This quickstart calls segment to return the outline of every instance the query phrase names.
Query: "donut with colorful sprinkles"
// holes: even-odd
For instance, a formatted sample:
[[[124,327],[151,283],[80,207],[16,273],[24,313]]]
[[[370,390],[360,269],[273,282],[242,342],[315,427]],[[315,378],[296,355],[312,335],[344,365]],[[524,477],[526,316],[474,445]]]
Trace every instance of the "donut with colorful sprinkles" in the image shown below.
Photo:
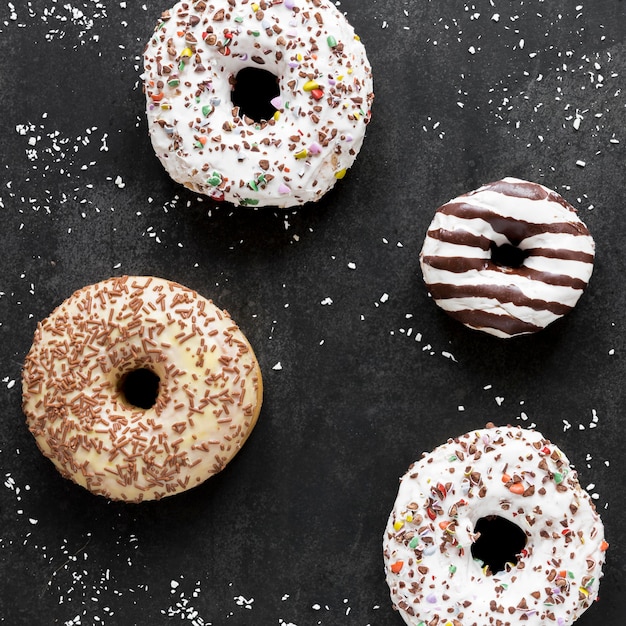
[[[538,332],[573,309],[586,288],[593,270],[595,247],[593,238],[573,207],[560,195],[540,184],[509,177],[483,186],[450,201],[438,208],[426,235],[420,257],[423,278],[434,301],[452,317],[467,326],[501,338],[506,338]]]
[[[351,167],[362,146],[374,96],[372,74],[365,48],[351,25],[330,0],[186,0],[163,13],[144,51],[143,83],[146,100],[149,134],[155,153],[173,180],[200,194],[246,207],[266,206],[291,207],[320,200]]]
[[[409,626],[512,626],[520,624],[531,626],[570,626],[596,599],[607,547],[602,522],[589,495],[579,484],[577,473],[561,450],[536,431],[513,427],[488,426],[449,440],[413,464],[402,478],[397,496],[384,533],[383,546],[386,577],[394,607]]]
[[[164,279],[147,276],[124,276],[111,278],[78,290],[37,325],[32,345],[26,357],[22,375],[23,407],[29,429],[43,454],[52,461],[61,474],[95,494],[126,502],[161,499],[196,486],[223,469],[241,448],[257,422],[262,400],[262,378],[252,347],[230,316],[193,290]]]

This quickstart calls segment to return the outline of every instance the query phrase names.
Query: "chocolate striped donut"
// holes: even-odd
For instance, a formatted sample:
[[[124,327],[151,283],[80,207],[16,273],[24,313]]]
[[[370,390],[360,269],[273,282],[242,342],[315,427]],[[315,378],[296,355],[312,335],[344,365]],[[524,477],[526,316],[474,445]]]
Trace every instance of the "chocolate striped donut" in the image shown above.
[[[595,247],[594,240],[572,206],[557,193],[539,184],[512,178],[505,178],[458,197],[439,207],[429,228],[420,255],[420,263],[425,283],[435,302],[451,316],[471,328],[504,338],[537,332],[564,315],[575,306],[587,285],[593,270]]]

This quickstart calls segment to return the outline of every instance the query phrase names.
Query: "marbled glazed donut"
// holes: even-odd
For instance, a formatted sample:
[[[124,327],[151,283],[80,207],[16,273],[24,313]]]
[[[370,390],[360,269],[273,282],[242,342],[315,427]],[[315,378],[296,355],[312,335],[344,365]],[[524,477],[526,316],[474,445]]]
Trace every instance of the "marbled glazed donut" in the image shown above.
[[[572,624],[596,599],[607,547],[602,523],[588,494],[581,488],[575,471],[564,454],[538,432],[514,427],[489,427],[449,440],[411,466],[404,476],[384,534],[384,563],[393,604],[409,626],[512,626],[520,624],[566,626]],[[512,526],[522,538],[518,553],[505,556],[503,567],[492,569],[474,554],[479,540],[479,528],[482,524],[482,542],[490,542],[488,533],[496,523]]]
[[[193,291],[177,283],[154,277],[115,277],[77,291],[37,325],[33,343],[25,359],[22,378],[23,406],[27,423],[39,447],[63,475],[95,493],[111,499],[135,502],[162,498],[196,486],[225,467],[243,445],[257,421],[262,401],[262,381],[258,362],[246,338],[227,313]]]
[[[595,251],[593,238],[573,207],[555,192],[539,184],[512,178],[505,178],[453,199],[438,209],[428,230],[420,256],[423,278],[434,301],[451,316],[469,327],[504,338],[537,332],[564,315],[574,307],[585,289],[592,274]]]
[[[171,177],[196,192],[239,205],[289,207],[320,199],[352,165],[363,143],[373,97],[372,75],[365,49],[348,21],[329,0],[201,0],[180,2],[164,13],[144,51],[144,81],[150,137],[156,154]],[[260,119],[251,118],[232,100],[236,83],[243,80],[241,70],[264,70],[277,85],[276,96],[271,99],[270,114]]]

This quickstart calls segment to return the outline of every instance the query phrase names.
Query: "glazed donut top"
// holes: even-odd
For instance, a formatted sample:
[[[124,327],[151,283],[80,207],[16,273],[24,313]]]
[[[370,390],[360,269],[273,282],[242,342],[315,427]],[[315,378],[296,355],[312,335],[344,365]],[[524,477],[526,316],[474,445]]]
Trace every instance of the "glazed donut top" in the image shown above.
[[[345,18],[331,2],[324,0],[279,0],[252,2],[245,0],[179,1],[171,11],[165,12],[144,52],[144,79],[150,135],[156,154],[173,179],[198,192],[244,206],[293,206],[320,199],[351,166],[362,144],[373,98],[372,76],[365,49]],[[239,70],[250,67],[264,69],[277,77],[280,95],[271,102],[277,111],[270,120],[251,120],[232,104],[231,90]]]
[[[448,441],[411,466],[403,478],[384,536],[384,555],[387,578],[393,602],[408,625],[501,626],[521,624],[568,626],[596,599],[607,547],[602,523],[588,494],[581,488],[575,471],[564,454],[538,432],[511,427],[481,429]],[[475,529],[478,519],[499,516],[517,525],[527,538],[516,564],[506,565],[505,570],[491,573],[473,558],[471,548],[476,539]]]
[[[251,346],[228,314],[192,290],[170,281],[153,277],[115,277],[78,290],[39,324],[23,368],[23,405],[27,423],[40,448],[63,475],[95,493],[112,499],[136,502],[160,498],[191,488],[221,470],[240,449],[257,421],[262,399],[262,382],[259,367]],[[137,371],[158,378],[158,389],[148,406],[138,406],[130,388]]]
[[[555,192],[539,184],[512,178],[505,178],[453,199],[438,209],[427,233],[420,258],[424,279],[433,298],[447,313],[467,326],[504,338],[536,332],[562,316],[575,306],[587,285],[593,270],[595,247],[593,239],[573,207]],[[500,265],[493,260],[494,250],[504,246],[516,247],[523,259],[519,267]]]

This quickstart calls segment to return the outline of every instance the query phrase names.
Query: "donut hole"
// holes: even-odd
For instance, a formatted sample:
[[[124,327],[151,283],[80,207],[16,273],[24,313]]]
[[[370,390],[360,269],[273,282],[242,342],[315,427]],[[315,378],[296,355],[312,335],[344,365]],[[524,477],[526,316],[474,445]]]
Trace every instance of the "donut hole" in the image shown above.
[[[518,246],[510,244],[503,244],[499,246],[494,243],[491,246],[491,259],[493,263],[499,266],[513,269],[517,269],[521,267],[528,256],[528,252],[519,248]]]
[[[130,406],[146,410],[150,409],[156,404],[159,392],[160,377],[151,370],[146,368],[140,368],[131,371],[123,375],[119,381],[117,386],[117,390],[120,394],[124,402]]]
[[[472,558],[482,561],[492,574],[505,570],[507,562],[513,566],[517,564],[519,555],[526,545],[526,535],[522,529],[514,523],[497,515],[479,518],[473,532],[481,534],[471,547]]]
[[[277,77],[269,71],[260,68],[250,67],[245,67],[236,74],[231,96],[232,103],[239,108],[240,115],[249,117],[256,122],[272,118],[276,111],[271,101],[280,95],[280,91]]]

